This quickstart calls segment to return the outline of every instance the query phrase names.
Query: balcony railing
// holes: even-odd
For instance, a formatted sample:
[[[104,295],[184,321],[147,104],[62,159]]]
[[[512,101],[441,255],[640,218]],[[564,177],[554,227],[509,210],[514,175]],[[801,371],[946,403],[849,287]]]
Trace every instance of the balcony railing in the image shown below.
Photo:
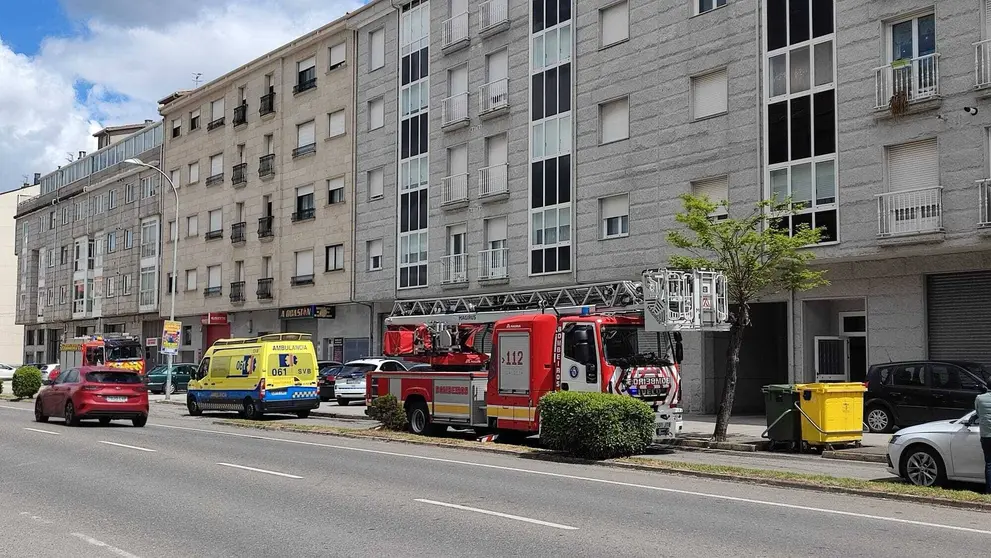
[[[234,165],[232,169],[232,184],[235,185],[244,184],[247,182],[246,173],[247,163],[239,163],[241,164]]]
[[[508,108],[508,79],[499,79],[481,86],[479,92],[479,114],[482,114]]]
[[[223,231],[224,230],[220,229],[215,230],[207,231],[204,236],[206,240],[219,239],[223,237]]]
[[[272,290],[273,278],[262,278],[257,281],[256,297],[260,300],[272,300]]]
[[[299,286],[310,285],[314,284],[314,274],[308,274],[306,275],[299,275],[291,277],[291,286]]]
[[[442,126],[447,126],[461,122],[465,122],[469,119],[468,112],[468,92],[453,95],[443,100],[442,109]]]
[[[205,288],[203,292],[205,296],[209,297],[216,296],[220,296],[222,293],[222,286],[210,286]]]
[[[442,256],[442,264],[443,272],[441,284],[451,284],[466,283],[468,279],[467,272],[467,267],[468,255],[463,253]]]
[[[977,182],[979,193],[979,226],[984,227],[991,227],[991,179],[984,179]]]
[[[449,204],[468,201],[468,179],[469,175],[466,173],[446,177],[443,179],[442,204]]]
[[[205,182],[206,185],[209,186],[216,184],[222,183],[224,179],[224,175],[222,172],[218,174],[212,175],[207,178]]]
[[[232,122],[234,126],[239,126],[247,123],[247,102],[243,102],[234,108],[233,115],[233,120]]]
[[[220,117],[208,123],[207,127],[208,131],[224,126],[225,122],[225,117]]]
[[[483,33],[509,21],[508,14],[508,0],[490,0],[480,3],[479,8],[479,32]]]
[[[508,164],[502,164],[479,169],[479,196],[481,197],[498,195],[508,193]]]
[[[274,216],[267,216],[259,218],[257,233],[259,238],[265,238],[274,236],[273,224],[274,220]]]
[[[240,222],[238,223],[234,223],[231,227],[231,243],[241,243],[246,241],[246,222]]]
[[[467,11],[456,15],[447,20],[443,23],[442,50],[464,41],[467,41],[469,37],[469,14]]]
[[[937,186],[903,191],[890,192],[877,195],[878,213],[878,236],[883,237],[939,232],[943,230],[942,217],[942,188]]]
[[[316,143],[311,143],[306,145],[300,146],[294,149],[292,153],[292,157],[296,158],[316,152]]]
[[[503,279],[508,278],[508,248],[499,248],[497,249],[483,250],[478,253],[478,276],[480,280],[486,280]]]
[[[292,214],[292,221],[295,222],[310,220],[315,218],[315,208],[311,207],[309,208],[302,208],[298,210]]]
[[[301,82],[294,86],[293,91],[294,94],[298,94],[316,87],[317,80],[316,76],[307,80]]]
[[[920,57],[895,61],[887,65],[875,69],[876,89],[876,109],[883,109],[889,107],[893,99],[897,97],[909,103],[925,100],[939,95],[939,70],[938,65],[939,53],[935,53]]]
[[[275,112],[274,105],[274,101],[276,93],[274,91],[260,97],[259,114],[264,115],[270,114]]]
[[[274,165],[275,153],[266,155],[259,158],[259,177],[271,176],[275,174]]]
[[[235,303],[245,302],[245,281],[239,281],[237,282],[231,282],[230,302]]]

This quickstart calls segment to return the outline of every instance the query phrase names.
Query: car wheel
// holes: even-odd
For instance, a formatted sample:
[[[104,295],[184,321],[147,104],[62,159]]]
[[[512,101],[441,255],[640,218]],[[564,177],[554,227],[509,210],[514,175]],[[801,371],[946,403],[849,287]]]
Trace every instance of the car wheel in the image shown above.
[[[868,408],[865,422],[866,422],[870,432],[875,433],[883,433],[890,432],[894,426],[893,422],[893,418],[889,410],[882,406],[876,405]]]
[[[297,411],[296,414],[298,418],[303,419],[308,418],[310,415],[311,410],[304,410],[300,411]]]
[[[339,406],[348,406],[349,402],[349,400],[339,397],[338,396],[337,401],[337,402]]]
[[[44,414],[42,410],[42,405],[40,399],[37,399],[35,406],[35,418],[36,422],[43,423],[48,422],[49,417]]]
[[[187,408],[189,416],[198,416],[202,415],[202,411],[199,406],[194,396],[188,394],[187,399]]]
[[[943,485],[946,480],[946,473],[945,466],[941,458],[935,450],[928,446],[922,445],[917,445],[907,448],[904,454],[902,468],[903,476],[914,485],[929,487]]]
[[[79,420],[75,413],[74,406],[72,401],[66,403],[64,414],[64,418],[66,425],[71,426],[79,426]]]
[[[256,404],[252,398],[249,397],[244,399],[243,404],[242,416],[246,419],[251,420],[257,420],[261,418],[261,414],[258,409]]]
[[[148,419],[147,415],[145,415],[132,419],[132,423],[134,427],[144,427],[146,424]]]
[[[103,426],[108,426],[111,422],[111,418],[102,417],[99,419],[99,423]]]
[[[172,383],[169,389],[169,393],[172,394],[176,394],[178,390],[176,383]]]

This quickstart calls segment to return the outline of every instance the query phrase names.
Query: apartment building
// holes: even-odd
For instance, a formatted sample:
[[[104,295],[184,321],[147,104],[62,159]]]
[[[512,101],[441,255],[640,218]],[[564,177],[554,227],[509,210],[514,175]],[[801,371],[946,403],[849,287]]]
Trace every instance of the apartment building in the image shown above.
[[[370,316],[368,307],[352,303],[353,161],[355,129],[353,105],[355,59],[351,35],[343,18],[298,39],[192,91],[180,91],[159,101],[166,128],[166,169],[178,191],[179,209],[168,203],[165,210],[167,227],[166,254],[178,243],[179,261],[176,280],[176,314],[182,322],[182,359],[196,360],[216,339],[284,331],[312,333],[320,358],[342,360],[368,355]],[[161,282],[165,293],[171,293],[168,273]],[[162,304],[162,315],[168,315],[168,305]]]
[[[60,340],[79,335],[116,332],[143,336],[147,341],[146,356],[152,362],[158,361],[158,340],[163,326],[158,311],[161,252],[162,179],[156,170],[124,163],[127,159],[138,158],[154,166],[162,161],[163,124],[149,120],[137,125],[109,127],[96,133],[99,150],[90,154],[80,151],[73,161],[44,176],[38,176],[40,194],[18,204],[16,212],[17,305],[16,322],[24,326],[24,362],[57,363]]]
[[[26,345],[23,326],[17,323],[18,275],[14,273],[0,274],[0,363],[14,365],[29,361],[23,349]],[[9,255],[15,253],[16,222],[14,217],[20,203],[38,195],[40,191],[40,184],[25,183],[19,188],[0,193],[0,252]],[[16,255],[10,269],[17,270]],[[32,354],[30,361],[34,361],[36,355]]]
[[[753,305],[736,404],[737,411],[759,410],[761,384],[792,381],[862,379],[870,363],[927,357],[965,359],[991,366],[990,323],[991,261],[986,231],[989,220],[991,41],[986,10],[962,1],[833,2],[829,0],[687,0],[662,10],[642,0],[592,2],[497,0],[475,3],[414,1],[405,4],[374,2],[351,22],[357,33],[356,167],[356,299],[374,302],[380,323],[395,301],[421,300],[446,306],[479,301],[481,295],[636,278],[642,269],[665,264],[672,252],[664,238],[681,206],[678,195],[690,192],[730,201],[729,214],[747,212],[758,199],[791,197],[796,213],[781,224],[823,228],[823,240],[813,250],[832,284],[809,292],[777,294]],[[726,334],[686,335],[685,404],[692,411],[713,411],[725,373]]]

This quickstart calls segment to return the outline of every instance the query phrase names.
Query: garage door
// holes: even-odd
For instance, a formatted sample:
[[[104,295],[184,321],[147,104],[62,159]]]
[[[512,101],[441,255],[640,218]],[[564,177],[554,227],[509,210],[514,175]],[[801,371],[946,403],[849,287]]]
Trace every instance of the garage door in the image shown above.
[[[929,358],[973,361],[991,367],[991,271],[927,276],[927,309]]]

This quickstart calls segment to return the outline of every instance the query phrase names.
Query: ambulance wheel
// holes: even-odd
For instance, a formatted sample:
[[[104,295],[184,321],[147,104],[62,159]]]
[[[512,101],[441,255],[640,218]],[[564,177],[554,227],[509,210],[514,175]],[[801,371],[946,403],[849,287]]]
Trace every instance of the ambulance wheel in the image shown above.
[[[261,418],[261,414],[258,409],[257,405],[252,398],[248,397],[243,400],[243,409],[240,414],[247,420],[257,420]]]
[[[202,411],[193,395],[187,395],[187,408],[189,416],[202,416]]]
[[[296,412],[296,416],[301,419],[309,418],[310,414],[310,410],[302,410]]]
[[[432,435],[436,433],[436,427],[431,424],[428,407],[425,402],[418,401],[411,404],[407,410],[407,415],[410,431],[415,434],[422,435]]]

